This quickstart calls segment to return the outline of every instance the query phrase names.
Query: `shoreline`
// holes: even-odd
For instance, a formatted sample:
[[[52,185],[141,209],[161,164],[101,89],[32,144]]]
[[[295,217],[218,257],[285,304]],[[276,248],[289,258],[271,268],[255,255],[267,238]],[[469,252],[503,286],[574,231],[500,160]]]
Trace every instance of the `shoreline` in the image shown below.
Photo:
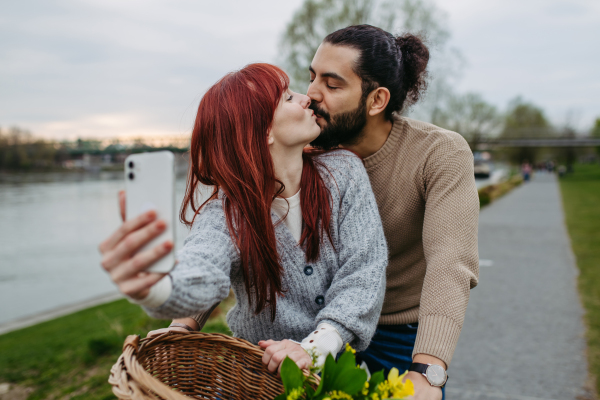
[[[79,311],[92,307],[103,304],[123,298],[121,294],[117,292],[114,292],[94,297],[90,299],[73,304],[57,307],[52,309],[27,316],[0,324],[0,335],[38,324],[44,322]]]

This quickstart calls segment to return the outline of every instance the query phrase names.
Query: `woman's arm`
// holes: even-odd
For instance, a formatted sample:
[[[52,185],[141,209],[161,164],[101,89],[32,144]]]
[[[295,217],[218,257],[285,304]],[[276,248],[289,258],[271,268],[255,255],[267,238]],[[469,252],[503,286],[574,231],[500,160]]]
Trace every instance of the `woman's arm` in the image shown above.
[[[165,319],[182,318],[205,312],[228,296],[230,289],[230,275],[231,265],[238,261],[238,255],[228,230],[220,199],[207,204],[204,209],[198,216],[182,248],[177,254],[178,263],[170,273],[168,279],[172,285],[169,297],[164,304],[157,307],[143,307],[151,317]]]
[[[325,306],[317,315],[315,326],[325,322],[337,329],[344,343],[349,343],[359,351],[364,350],[368,345],[375,331],[382,307],[385,291],[386,270],[388,262],[388,252],[382,225],[376,203],[366,171],[359,158],[353,155],[344,157],[344,167],[338,167],[341,173],[335,175],[339,186],[346,189],[341,193],[339,215],[337,219],[339,238],[336,249],[338,253],[339,267],[325,296]],[[340,180],[346,180],[345,184]]]

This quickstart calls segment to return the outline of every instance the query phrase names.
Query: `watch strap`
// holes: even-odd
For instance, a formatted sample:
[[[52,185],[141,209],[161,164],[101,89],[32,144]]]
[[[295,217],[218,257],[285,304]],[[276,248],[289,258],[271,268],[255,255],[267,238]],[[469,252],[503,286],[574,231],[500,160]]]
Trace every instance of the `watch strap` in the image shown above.
[[[425,375],[428,367],[429,366],[428,364],[418,363],[412,362],[408,370],[411,371],[417,372]]]

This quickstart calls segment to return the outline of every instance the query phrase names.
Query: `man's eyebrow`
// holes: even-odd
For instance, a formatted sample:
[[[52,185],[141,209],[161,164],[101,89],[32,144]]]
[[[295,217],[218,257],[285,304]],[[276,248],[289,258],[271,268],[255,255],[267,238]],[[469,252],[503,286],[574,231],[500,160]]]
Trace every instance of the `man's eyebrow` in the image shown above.
[[[322,77],[326,77],[338,80],[342,82],[343,83],[347,83],[345,79],[338,74],[334,72],[326,72],[321,74]],[[315,75],[317,75],[312,66],[309,66],[309,71]]]

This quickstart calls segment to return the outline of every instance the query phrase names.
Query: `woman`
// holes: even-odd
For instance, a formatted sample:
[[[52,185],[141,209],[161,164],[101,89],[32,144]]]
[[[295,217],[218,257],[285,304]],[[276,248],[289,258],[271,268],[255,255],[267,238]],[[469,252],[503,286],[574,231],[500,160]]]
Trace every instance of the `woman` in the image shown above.
[[[227,321],[234,335],[266,348],[264,361],[273,372],[288,355],[303,369],[312,362],[305,349],[314,347],[321,355],[319,364],[328,353],[336,354],[346,342],[359,350],[366,349],[375,330],[384,297],[387,248],[379,215],[366,172],[360,158],[342,149],[320,155],[304,147],[321,134],[308,97],[289,90],[288,76],[277,67],[266,64],[252,64],[239,71],[229,74],[208,90],[199,105],[190,148],[190,171],[180,217],[192,229],[177,257],[178,263],[166,277],[142,272],[172,249],[172,243],[166,243],[148,251],[135,254],[136,250],[165,228],[152,213],[127,222],[100,246],[104,267],[122,292],[144,307],[148,314],[157,318],[181,318],[202,312],[206,314],[233,290],[238,302],[227,315]],[[208,201],[198,207],[195,197],[199,183],[214,186],[214,192]],[[185,217],[189,207],[194,213],[191,221]]]

